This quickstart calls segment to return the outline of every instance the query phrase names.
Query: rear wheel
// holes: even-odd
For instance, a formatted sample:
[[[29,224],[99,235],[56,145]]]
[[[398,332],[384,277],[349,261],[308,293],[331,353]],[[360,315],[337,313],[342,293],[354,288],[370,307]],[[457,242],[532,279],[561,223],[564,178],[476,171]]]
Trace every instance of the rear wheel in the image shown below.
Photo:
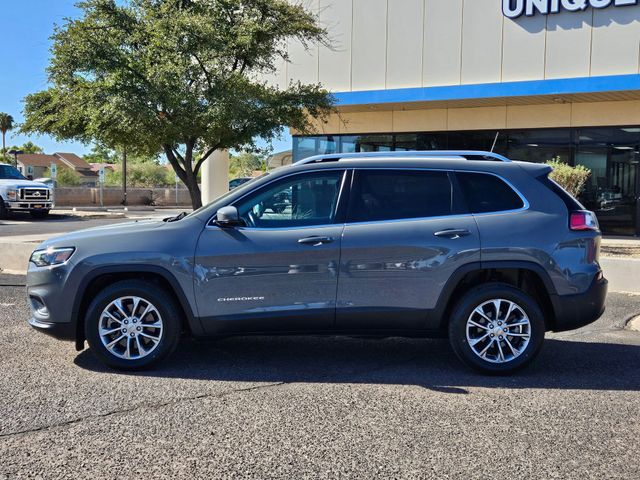
[[[532,361],[538,353],[542,345],[545,333],[545,324],[542,312],[535,300],[521,290],[505,284],[494,283],[477,287],[467,292],[454,308],[449,326],[449,335],[452,348],[460,359],[469,366],[483,373],[490,374],[508,374],[524,367]]]
[[[180,313],[170,294],[153,283],[135,280],[130,280],[116,283],[106,288],[97,295],[88,310],[85,322],[85,335],[92,352],[104,363],[116,369],[129,370],[137,370],[151,367],[166,358],[178,345],[180,334]]]

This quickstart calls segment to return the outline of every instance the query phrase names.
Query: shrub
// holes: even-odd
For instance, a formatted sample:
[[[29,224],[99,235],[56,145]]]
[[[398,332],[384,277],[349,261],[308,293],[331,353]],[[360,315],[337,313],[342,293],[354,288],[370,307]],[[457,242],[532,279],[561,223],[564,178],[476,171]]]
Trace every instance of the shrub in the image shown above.
[[[549,161],[545,163],[553,168],[553,171],[548,176],[553,180],[560,185],[573,196],[576,197],[581,193],[591,173],[589,169],[581,165],[573,167],[556,159]]]
[[[171,185],[173,184],[173,175],[167,175],[167,169],[161,165],[151,162],[146,162],[142,163],[127,164],[127,185],[131,187],[139,187],[148,188]],[[117,170],[113,171],[107,170],[105,174],[105,184],[108,186],[118,186],[122,185],[122,175],[121,166],[117,166]]]
[[[81,184],[80,176],[75,172],[67,167],[63,167],[59,166],[57,170],[56,185],[62,187],[71,187],[80,186]],[[48,167],[45,171],[45,176],[51,177],[50,170]]]

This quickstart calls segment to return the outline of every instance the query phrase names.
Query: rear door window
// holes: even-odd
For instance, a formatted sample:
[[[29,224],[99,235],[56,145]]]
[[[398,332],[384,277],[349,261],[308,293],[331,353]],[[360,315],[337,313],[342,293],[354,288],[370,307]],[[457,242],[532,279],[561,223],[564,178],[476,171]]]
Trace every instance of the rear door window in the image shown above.
[[[481,213],[500,212],[520,209],[524,207],[524,203],[521,197],[502,179],[494,175],[482,173],[464,172],[455,172],[462,191],[469,211],[474,214]]]
[[[349,222],[365,222],[434,217],[450,215],[452,211],[452,186],[447,172],[441,171],[399,170],[355,170],[356,177],[349,210]]]

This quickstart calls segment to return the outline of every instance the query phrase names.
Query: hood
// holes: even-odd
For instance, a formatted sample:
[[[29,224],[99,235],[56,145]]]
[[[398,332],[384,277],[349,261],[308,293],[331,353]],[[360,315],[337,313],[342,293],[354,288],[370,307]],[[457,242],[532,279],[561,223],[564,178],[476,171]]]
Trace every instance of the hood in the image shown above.
[[[0,179],[0,185],[14,186],[19,188],[23,187],[38,188],[50,189],[50,187],[45,184],[31,181],[27,180],[11,179]]]
[[[154,220],[139,220],[95,227],[77,231],[51,238],[42,243],[39,248],[45,248],[49,246],[56,246],[60,247],[69,246],[74,246],[81,241],[94,239],[100,237],[106,242],[108,237],[117,236],[137,235],[145,233],[167,225],[167,223],[160,220],[152,219]]]

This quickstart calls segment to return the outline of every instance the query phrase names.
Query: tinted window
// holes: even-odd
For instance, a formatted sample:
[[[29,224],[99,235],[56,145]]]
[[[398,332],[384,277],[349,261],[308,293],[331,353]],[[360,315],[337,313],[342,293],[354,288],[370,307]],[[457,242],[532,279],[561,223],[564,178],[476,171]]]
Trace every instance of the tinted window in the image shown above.
[[[457,172],[456,175],[463,191],[468,208],[473,213],[478,213],[495,212],[519,209],[524,206],[523,201],[509,185],[499,178],[493,175],[478,173],[463,173]]]
[[[297,175],[267,186],[246,198],[239,201],[236,205],[240,215],[247,226],[258,228],[286,228],[330,224],[334,222],[340,188],[343,175],[343,171],[329,171]]]
[[[15,179],[24,180],[25,178],[17,169],[12,166],[6,165],[0,165],[0,179]]]
[[[450,181],[446,172],[427,171],[392,171],[388,170],[374,171],[357,171],[357,179],[350,208],[349,221],[354,222],[376,221],[430,217],[447,215],[451,214],[452,191]]]

